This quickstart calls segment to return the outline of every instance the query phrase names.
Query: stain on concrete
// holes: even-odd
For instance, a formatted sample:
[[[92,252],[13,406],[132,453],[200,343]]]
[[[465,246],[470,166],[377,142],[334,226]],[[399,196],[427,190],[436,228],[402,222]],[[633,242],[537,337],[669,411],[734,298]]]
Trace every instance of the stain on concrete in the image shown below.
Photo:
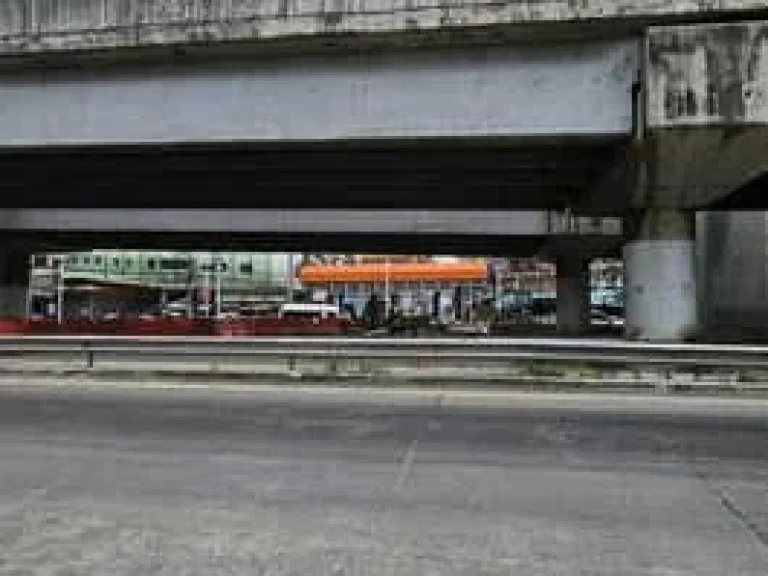
[[[649,30],[648,45],[647,79],[649,89],[649,118],[652,125],[662,126],[718,122],[723,124],[768,123],[768,22],[759,22],[656,28]]]

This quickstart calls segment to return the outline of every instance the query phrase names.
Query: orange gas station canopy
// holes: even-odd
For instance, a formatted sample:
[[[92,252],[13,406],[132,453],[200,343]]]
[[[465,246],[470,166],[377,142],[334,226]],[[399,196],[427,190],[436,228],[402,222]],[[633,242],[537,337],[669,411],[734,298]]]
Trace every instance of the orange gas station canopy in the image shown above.
[[[299,271],[298,278],[303,284],[384,283],[388,281],[394,283],[442,282],[447,283],[472,282],[485,282],[488,278],[487,264],[482,262],[436,263],[377,263],[342,265],[320,265],[312,264],[304,266]]]

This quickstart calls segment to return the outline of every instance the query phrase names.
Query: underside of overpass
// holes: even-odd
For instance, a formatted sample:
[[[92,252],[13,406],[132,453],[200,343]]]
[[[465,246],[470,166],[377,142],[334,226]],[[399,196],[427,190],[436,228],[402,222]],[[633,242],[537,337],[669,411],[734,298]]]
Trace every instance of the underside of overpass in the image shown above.
[[[73,208],[241,208],[332,209],[336,208],[463,209],[558,209],[569,205],[592,191],[626,152],[627,138],[622,136],[601,137],[452,139],[379,140],[313,143],[242,145],[218,145],[34,148],[0,151],[0,177],[4,187],[0,207]]]
[[[627,152],[628,137],[613,135],[596,137],[566,137],[411,139],[244,145],[173,145],[25,148],[0,152],[0,173],[5,191],[0,202],[0,227],[6,252],[20,253],[101,247],[241,249],[271,251],[417,253],[554,257],[575,247],[581,259],[585,249],[597,255],[617,254],[621,241],[621,230],[565,230],[548,216],[583,200]],[[6,302],[21,302],[23,277],[9,275]],[[580,320],[580,306],[574,306],[576,325]]]
[[[498,236],[470,234],[426,234],[338,233],[328,234],[296,233],[288,234],[197,232],[57,232],[53,231],[29,232],[2,233],[0,240],[6,246],[14,242],[25,253],[110,249],[239,250],[272,252],[291,252],[411,254],[518,257],[548,256],[553,250],[553,244],[547,237],[520,235]],[[572,239],[572,244],[598,257],[621,257],[621,236],[585,235]],[[557,249],[564,249],[560,242]]]
[[[768,207],[768,171],[750,181],[730,194],[715,202],[710,209],[714,211],[729,210],[754,210],[765,211]]]

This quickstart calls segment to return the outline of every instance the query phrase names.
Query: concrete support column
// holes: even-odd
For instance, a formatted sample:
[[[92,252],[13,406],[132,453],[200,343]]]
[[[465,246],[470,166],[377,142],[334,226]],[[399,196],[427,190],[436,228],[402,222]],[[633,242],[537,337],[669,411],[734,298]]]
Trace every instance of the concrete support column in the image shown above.
[[[631,239],[624,245],[624,256],[626,275],[625,286],[626,338],[650,341],[683,341],[695,337],[698,327],[695,260],[695,212],[666,208],[653,208],[644,210],[628,218],[627,227]]]
[[[589,260],[577,251],[570,254],[559,255],[556,259],[556,313],[558,334],[565,335],[580,335],[589,326],[590,297]]]
[[[30,254],[13,249],[0,248],[0,318],[22,318],[26,316],[27,300],[27,294],[29,286]]]

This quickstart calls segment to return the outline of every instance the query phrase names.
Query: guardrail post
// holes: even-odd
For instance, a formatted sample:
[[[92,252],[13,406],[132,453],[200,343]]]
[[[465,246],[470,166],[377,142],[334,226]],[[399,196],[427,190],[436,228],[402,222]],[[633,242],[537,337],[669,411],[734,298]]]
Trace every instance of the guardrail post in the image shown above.
[[[671,371],[666,368],[659,370],[657,382],[656,389],[659,394],[667,394],[669,391],[669,386],[671,378]]]
[[[372,364],[369,359],[361,358],[358,361],[358,370],[361,375],[370,375],[372,372]]]
[[[86,361],[86,368],[89,370],[93,369],[94,363],[94,353],[91,347],[90,348],[90,343],[86,341],[83,344],[83,348],[85,353]]]
[[[339,363],[338,355],[334,354],[329,358],[328,365],[328,374],[332,376],[336,376],[338,372],[338,361]]]

